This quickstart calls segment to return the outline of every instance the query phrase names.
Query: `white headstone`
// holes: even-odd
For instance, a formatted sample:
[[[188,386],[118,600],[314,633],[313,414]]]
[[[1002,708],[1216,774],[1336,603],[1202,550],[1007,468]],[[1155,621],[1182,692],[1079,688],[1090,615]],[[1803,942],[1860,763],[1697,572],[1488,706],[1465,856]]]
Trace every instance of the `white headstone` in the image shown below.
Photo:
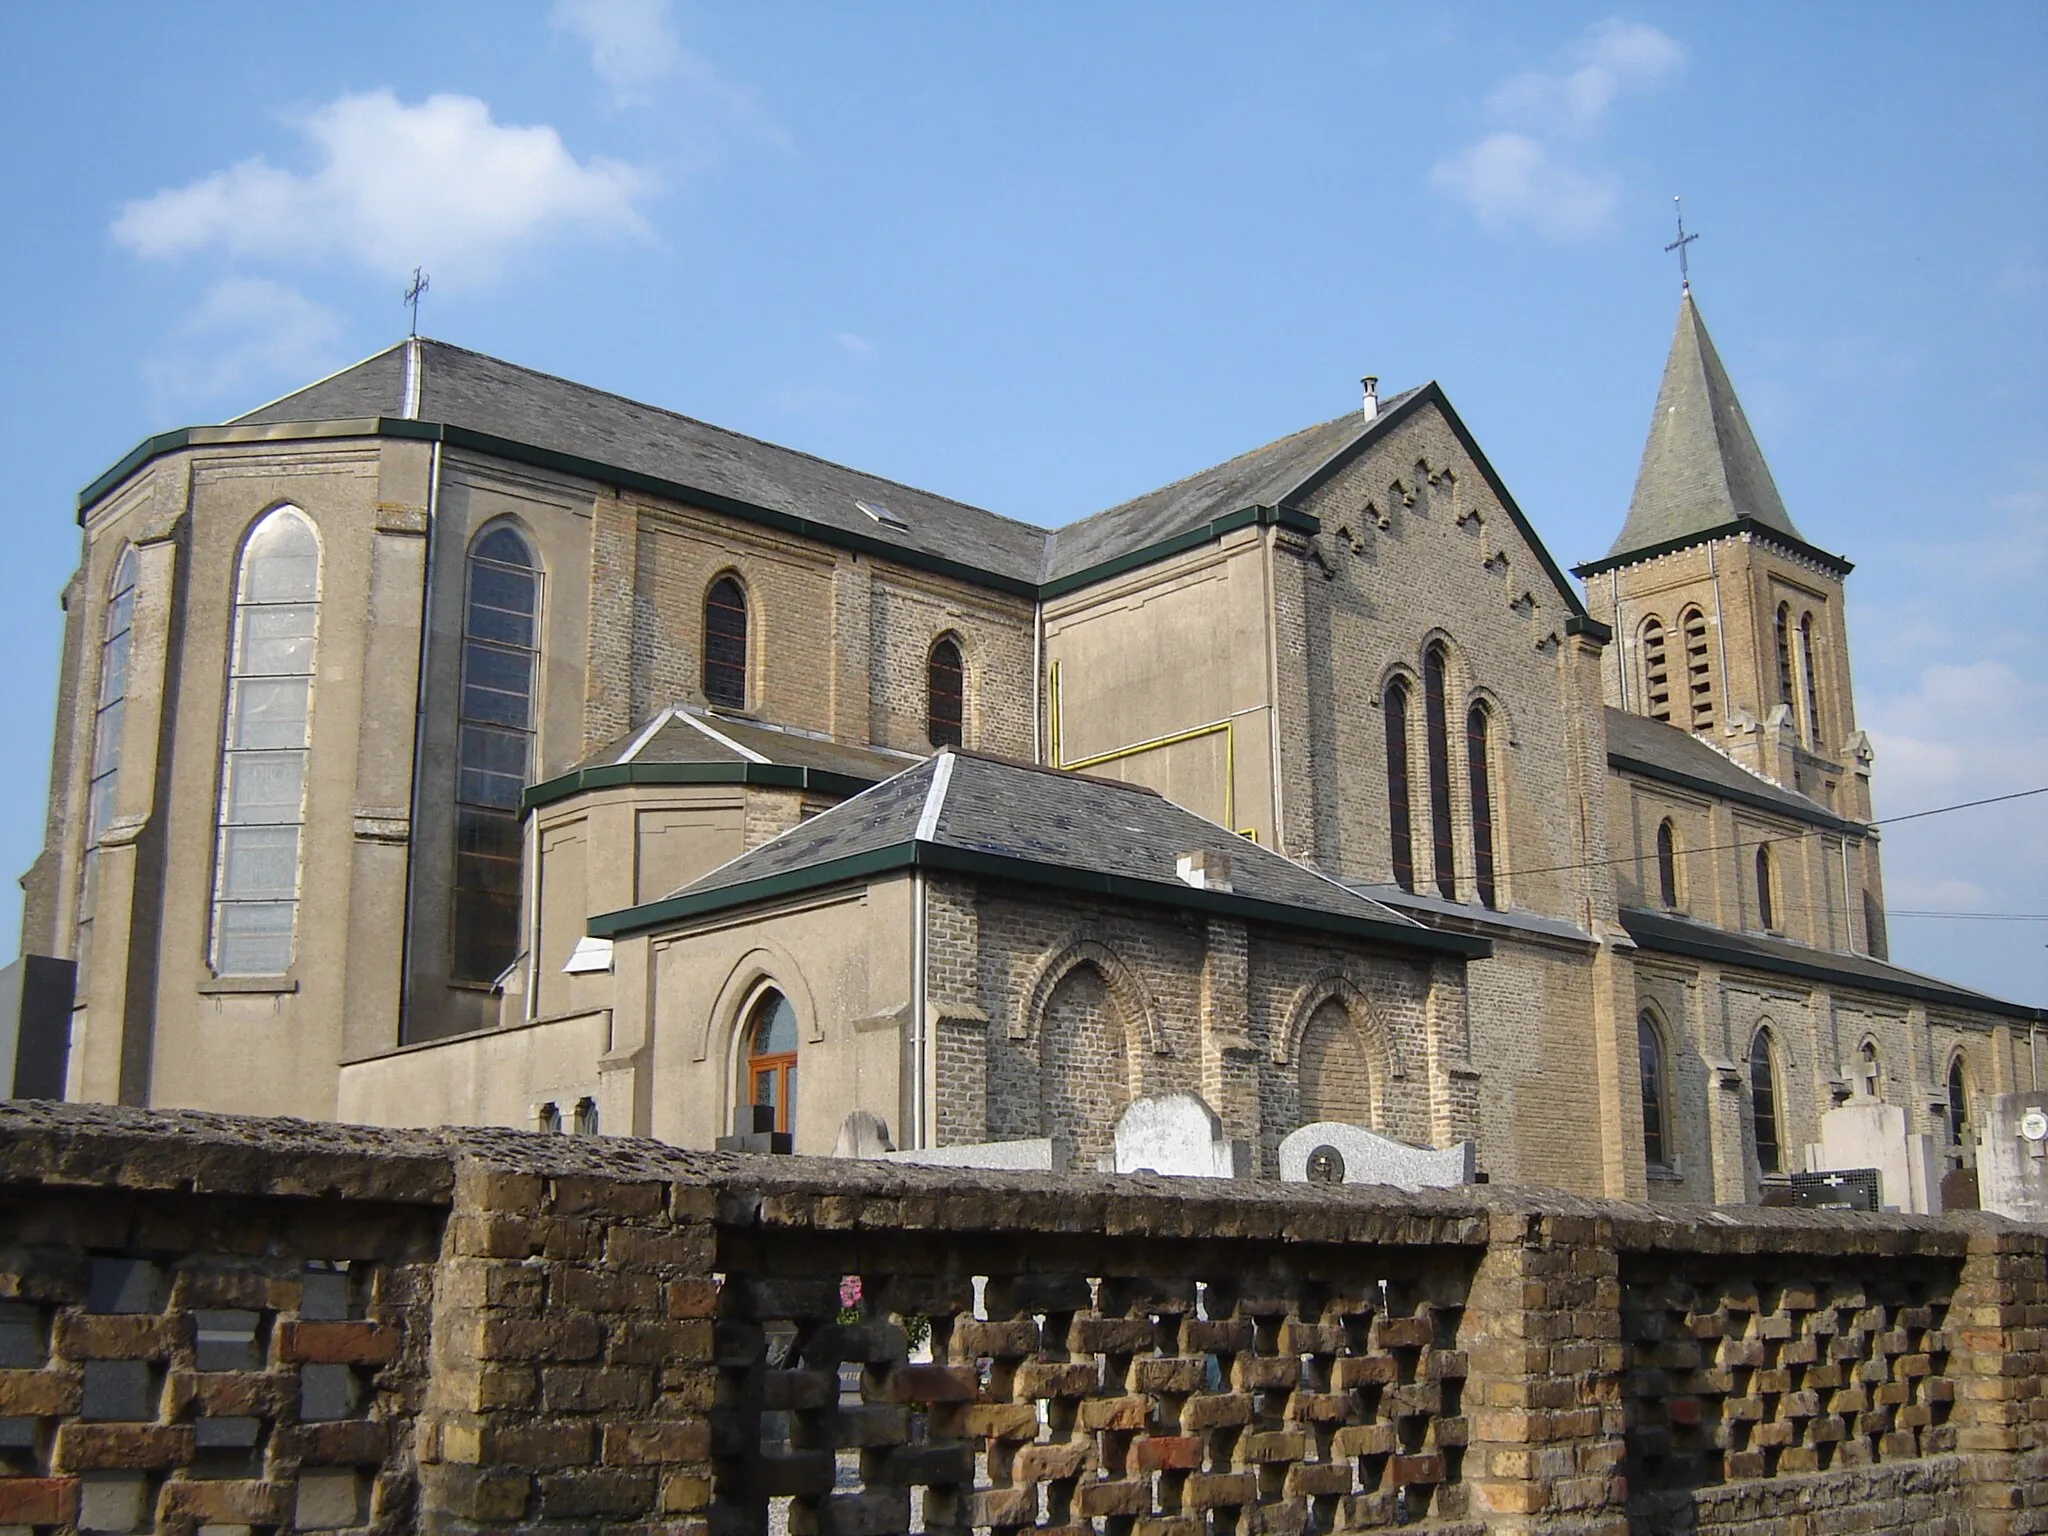
[[[1150,1172],[1166,1176],[1237,1178],[1249,1177],[1250,1151],[1247,1142],[1225,1140],[1220,1120],[1199,1096],[1189,1092],[1135,1099],[1120,1118],[1115,1132],[1113,1153],[1103,1161],[1103,1171],[1119,1173]]]
[[[833,1156],[844,1158],[870,1158],[882,1155],[894,1149],[886,1121],[866,1110],[855,1110],[845,1116],[840,1126]]]
[[[1068,1160],[1064,1148],[1049,1137],[1006,1141],[946,1145],[935,1147],[884,1151],[875,1155],[886,1161],[934,1166],[1046,1172],[1065,1172]]]
[[[1977,1167],[1981,1208],[2013,1219],[2048,1223],[2048,1091],[2035,1090],[1994,1095],[1986,1103],[1978,1144]]]
[[[1344,1122],[1317,1122],[1300,1127],[1281,1141],[1278,1151],[1280,1178],[1286,1182],[1320,1182],[1387,1185],[1410,1190],[1472,1184],[1476,1170],[1476,1146],[1468,1140],[1446,1149],[1420,1148]]]
[[[1879,1173],[1879,1208],[1914,1214],[1939,1214],[1941,1207],[1942,1156],[1925,1134],[1908,1132],[1906,1113],[1902,1108],[1860,1095],[1820,1116],[1821,1141],[1808,1149],[1809,1172],[1874,1169]]]

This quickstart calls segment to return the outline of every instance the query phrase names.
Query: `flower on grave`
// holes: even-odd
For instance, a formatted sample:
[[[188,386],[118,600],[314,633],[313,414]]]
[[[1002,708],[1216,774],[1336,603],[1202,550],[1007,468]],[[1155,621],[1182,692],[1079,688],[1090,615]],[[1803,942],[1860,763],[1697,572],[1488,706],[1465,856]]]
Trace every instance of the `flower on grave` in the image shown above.
[[[839,1289],[839,1297],[842,1308],[849,1309],[857,1307],[862,1298],[862,1285],[859,1275],[849,1275],[842,1279]]]

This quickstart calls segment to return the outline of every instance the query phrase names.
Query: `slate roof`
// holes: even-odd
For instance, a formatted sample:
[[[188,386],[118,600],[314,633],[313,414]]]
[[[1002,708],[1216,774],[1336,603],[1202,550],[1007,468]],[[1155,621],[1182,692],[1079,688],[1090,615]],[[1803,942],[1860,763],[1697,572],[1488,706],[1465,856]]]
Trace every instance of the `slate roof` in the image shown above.
[[[1683,297],[1627,519],[1606,560],[1665,546],[1738,522],[1751,522],[1804,543],[1788,514],[1689,289]]]
[[[448,424],[666,480],[1031,583],[1037,581],[1047,534],[1039,527],[674,413],[445,343],[423,339],[419,420]],[[400,416],[403,408],[404,343],[237,419],[237,425]],[[903,519],[904,529],[877,521],[856,505],[863,500]]]
[[[1619,914],[1625,928],[1640,948],[1736,965],[1838,985],[1856,987],[1959,1008],[1986,1011],[2035,1023],[2048,1023],[2048,1009],[2011,1002],[1865,956],[1819,950],[1784,939],[1745,933],[1734,933],[1666,913],[1623,907]]]
[[[1044,575],[1051,581],[1202,527],[1219,517],[1253,506],[1280,506],[1331,460],[1372,433],[1395,407],[1420,391],[1410,390],[1382,401],[1378,417],[1370,422],[1358,411],[1309,427],[1052,532]]]
[[[1439,933],[1221,827],[1140,786],[948,749],[706,874],[665,900],[594,919],[590,930],[599,936],[634,931],[803,889],[912,865],[1048,884],[1170,905],[1234,911],[1259,920],[1356,932],[1420,947],[1483,955],[1485,941]],[[1197,851],[1230,860],[1231,892],[1193,888],[1177,877],[1177,858]]]
[[[1862,831],[1862,824],[1838,816],[1819,801],[1751,772],[1692,734],[1673,725],[1609,706],[1605,709],[1608,757],[1611,767],[1733,799],[1760,809],[1836,830]]]
[[[852,746],[799,730],[715,715],[687,705],[664,710],[639,730],[611,741],[576,766],[579,770],[625,763],[765,762],[827,771],[878,782],[921,760],[920,755]]]

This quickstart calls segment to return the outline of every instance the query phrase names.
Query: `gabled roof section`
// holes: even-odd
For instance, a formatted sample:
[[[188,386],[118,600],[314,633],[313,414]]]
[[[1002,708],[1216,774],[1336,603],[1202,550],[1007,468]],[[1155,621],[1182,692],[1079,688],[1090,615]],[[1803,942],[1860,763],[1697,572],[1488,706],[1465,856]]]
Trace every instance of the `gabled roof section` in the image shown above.
[[[598,465],[611,466],[741,504],[801,518],[863,539],[957,561],[1016,582],[1036,582],[1046,536],[1038,527],[674,413],[445,343],[421,339],[419,421],[450,425]],[[405,343],[237,419],[238,426],[401,415]]]
[[[1361,410],[1309,427],[1054,531],[1050,538],[1045,576],[1049,581],[1069,577],[1132,552],[1159,545],[1248,508],[1281,506],[1320,470],[1347,449],[1373,435],[1399,404],[1418,392],[1411,390],[1383,402],[1378,417],[1368,422]]]
[[[601,937],[629,933],[894,870],[915,868],[1050,886],[1120,899],[1226,913],[1260,922],[1338,932],[1471,956],[1490,952],[1483,939],[1439,933],[1138,786],[949,749],[742,855],[666,899],[592,919],[589,931]],[[1190,886],[1177,875],[1177,860],[1191,852],[1224,857],[1231,867],[1230,890]]]
[[[1850,835],[1862,835],[1867,829],[1863,824],[1840,817],[1813,798],[1780,785],[1749,770],[1690,733],[1668,723],[1609,706],[1605,708],[1608,761],[1613,768]]]
[[[528,788],[521,803],[528,810],[588,790],[633,783],[662,784],[744,783],[766,787],[797,788],[842,798],[861,793],[918,761],[917,755],[847,745],[799,730],[719,716],[687,705],[664,710],[638,730],[609,742],[568,772]]]
[[[1805,544],[1788,514],[1689,289],[1684,293],[1627,519],[1602,565],[1624,556],[1672,547],[1726,529],[1729,524],[1750,523]]]

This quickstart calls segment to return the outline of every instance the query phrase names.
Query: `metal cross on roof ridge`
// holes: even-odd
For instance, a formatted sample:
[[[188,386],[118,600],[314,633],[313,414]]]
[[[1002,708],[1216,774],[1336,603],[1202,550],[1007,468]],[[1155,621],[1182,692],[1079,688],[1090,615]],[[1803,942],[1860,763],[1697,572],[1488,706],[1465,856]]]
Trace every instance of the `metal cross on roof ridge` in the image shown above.
[[[1673,199],[1677,217],[1677,239],[1663,248],[1667,253],[1675,251],[1678,255],[1681,269],[1682,292],[1689,292],[1689,271],[1687,246],[1699,238],[1697,233],[1687,234],[1683,225],[1681,196],[1674,195]]]
[[[430,275],[425,273],[422,268],[416,265],[412,277],[411,283],[404,295],[404,302],[411,308],[411,336],[418,336],[418,313],[420,297],[430,288]]]

